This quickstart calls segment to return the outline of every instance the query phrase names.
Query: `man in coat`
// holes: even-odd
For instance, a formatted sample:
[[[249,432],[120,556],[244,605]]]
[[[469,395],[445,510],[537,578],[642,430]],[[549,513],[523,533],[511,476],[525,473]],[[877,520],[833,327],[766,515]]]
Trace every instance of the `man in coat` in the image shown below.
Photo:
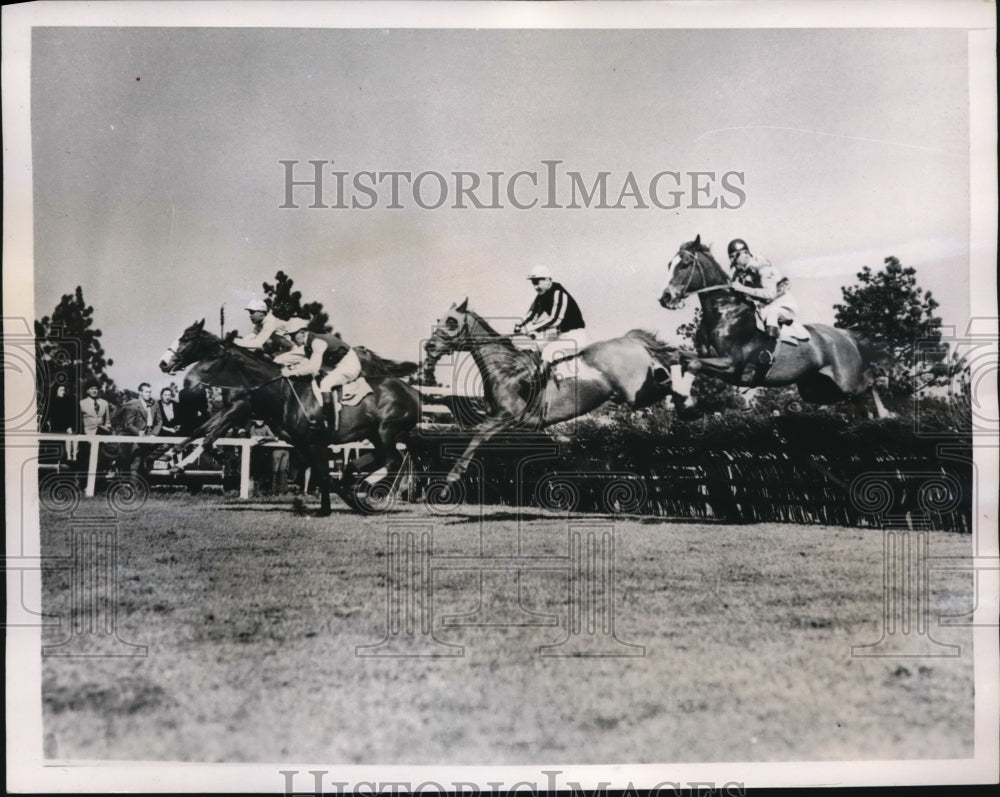
[[[152,389],[150,383],[142,382],[138,388],[139,396],[127,401],[122,410],[122,434],[139,437],[147,437],[156,436],[161,431],[162,421],[159,406],[152,398]],[[148,470],[146,457],[151,452],[144,446],[136,446],[132,444],[121,444],[119,456],[119,473],[127,471],[144,476]]]

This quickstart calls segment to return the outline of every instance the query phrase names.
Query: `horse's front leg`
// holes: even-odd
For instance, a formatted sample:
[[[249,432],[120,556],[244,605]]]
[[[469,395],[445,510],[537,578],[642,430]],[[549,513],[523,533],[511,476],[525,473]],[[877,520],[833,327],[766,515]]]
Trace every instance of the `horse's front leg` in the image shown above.
[[[463,453],[458,459],[446,478],[446,484],[450,485],[458,481],[467,470],[475,452],[481,445],[511,425],[512,421],[506,418],[488,420],[477,427],[472,439]]]
[[[329,516],[332,511],[330,494],[331,490],[329,470],[329,451],[326,445],[312,445],[310,449],[311,472],[316,475],[316,481],[320,494],[320,508],[317,514],[321,517]]]
[[[346,486],[350,486],[360,478],[364,474],[370,474],[382,467],[384,463],[385,459],[378,447],[356,458],[345,464],[343,475],[343,481]]]
[[[249,422],[251,414],[251,407],[249,399],[243,398],[236,401],[228,408],[221,411],[207,421],[201,428],[205,430],[205,445],[211,447],[222,434],[236,422]]]
[[[202,439],[202,446],[210,448],[219,437],[224,430],[245,413],[249,420],[249,403],[245,398],[234,403],[230,407],[215,414],[197,428],[190,436],[180,443],[174,445],[168,452],[174,456],[195,440]]]

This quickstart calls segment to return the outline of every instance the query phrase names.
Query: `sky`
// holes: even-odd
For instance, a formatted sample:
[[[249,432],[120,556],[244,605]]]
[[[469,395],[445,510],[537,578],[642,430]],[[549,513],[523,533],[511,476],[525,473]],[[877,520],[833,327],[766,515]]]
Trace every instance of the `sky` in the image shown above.
[[[32,40],[31,104],[36,318],[52,312],[61,295],[81,284],[121,387],[170,382],[156,367],[160,355],[187,325],[203,317],[216,332],[223,306],[228,328],[248,330],[244,305],[281,269],[293,277],[305,300],[321,301],[343,338],[392,358],[417,359],[435,320],[461,299],[507,332],[534,297],[526,276],[534,265],[546,263],[580,303],[591,340],[613,337],[639,326],[673,340],[697,302],[672,312],[658,306],[668,262],[680,244],[699,234],[723,260],[729,239],[741,236],[789,276],[805,321],[833,322],[833,306],[864,264],[879,268],[889,254],[916,268],[918,282],[938,299],[944,323],[964,328],[969,316],[969,103],[965,31],[911,29],[655,30],[481,30],[36,27]],[[473,172],[487,184],[489,172],[546,174],[543,161],[561,161],[558,204],[569,205],[570,170],[588,185],[606,171],[611,205],[631,172],[648,208],[626,198],[621,208],[541,208],[546,196],[521,177],[514,197],[542,199],[531,210],[513,208],[501,189],[502,208],[453,207],[454,190],[438,210],[420,208],[403,181],[399,208],[391,208],[387,181],[374,208],[310,208],[311,190],[295,189],[299,208],[285,208],[284,160],[298,161],[296,180],[310,176],[309,160],[333,161],[325,168],[347,173],[347,187],[359,172]],[[689,184],[679,208],[659,209],[648,200],[650,179],[661,172],[715,172],[709,193],[694,197]],[[739,172],[742,195],[721,188],[722,174]],[[426,205],[437,193],[433,175],[423,185]],[[324,182],[326,204],[333,204],[333,176]],[[714,199],[739,207],[690,207]]]

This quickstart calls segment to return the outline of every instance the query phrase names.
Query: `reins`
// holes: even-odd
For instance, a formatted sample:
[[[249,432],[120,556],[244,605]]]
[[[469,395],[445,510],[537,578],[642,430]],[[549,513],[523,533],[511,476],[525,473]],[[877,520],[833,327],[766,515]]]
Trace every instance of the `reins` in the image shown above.
[[[291,392],[303,413],[307,419],[309,414],[301,400],[301,399],[290,378],[284,374],[279,372],[276,376],[256,385],[242,384],[244,385],[227,385],[215,383],[209,386],[227,390],[232,390],[241,391],[245,393],[252,393],[270,385],[283,379],[287,381]],[[233,351],[232,346],[221,340],[215,341],[214,342],[221,352],[223,356],[231,356]],[[171,349],[170,349],[175,355],[177,353]]]
[[[682,296],[697,294],[720,290],[726,290],[732,288],[730,283],[708,286],[695,290],[690,290],[690,286],[695,275],[695,270],[691,269],[687,282],[683,291]],[[703,282],[706,281],[704,266],[699,258],[698,254],[685,249],[684,252],[691,256]]]

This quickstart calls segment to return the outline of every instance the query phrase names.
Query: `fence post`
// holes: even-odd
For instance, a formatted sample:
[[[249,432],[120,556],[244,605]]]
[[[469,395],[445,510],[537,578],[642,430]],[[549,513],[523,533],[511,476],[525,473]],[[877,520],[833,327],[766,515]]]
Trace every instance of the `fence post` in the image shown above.
[[[93,436],[88,457],[88,467],[87,480],[85,490],[85,496],[89,498],[94,497],[96,489],[96,476],[99,457],[99,442],[97,436]]]
[[[241,453],[240,468],[240,499],[248,499],[250,496],[250,453],[249,449],[253,442],[248,440],[240,444]]]

